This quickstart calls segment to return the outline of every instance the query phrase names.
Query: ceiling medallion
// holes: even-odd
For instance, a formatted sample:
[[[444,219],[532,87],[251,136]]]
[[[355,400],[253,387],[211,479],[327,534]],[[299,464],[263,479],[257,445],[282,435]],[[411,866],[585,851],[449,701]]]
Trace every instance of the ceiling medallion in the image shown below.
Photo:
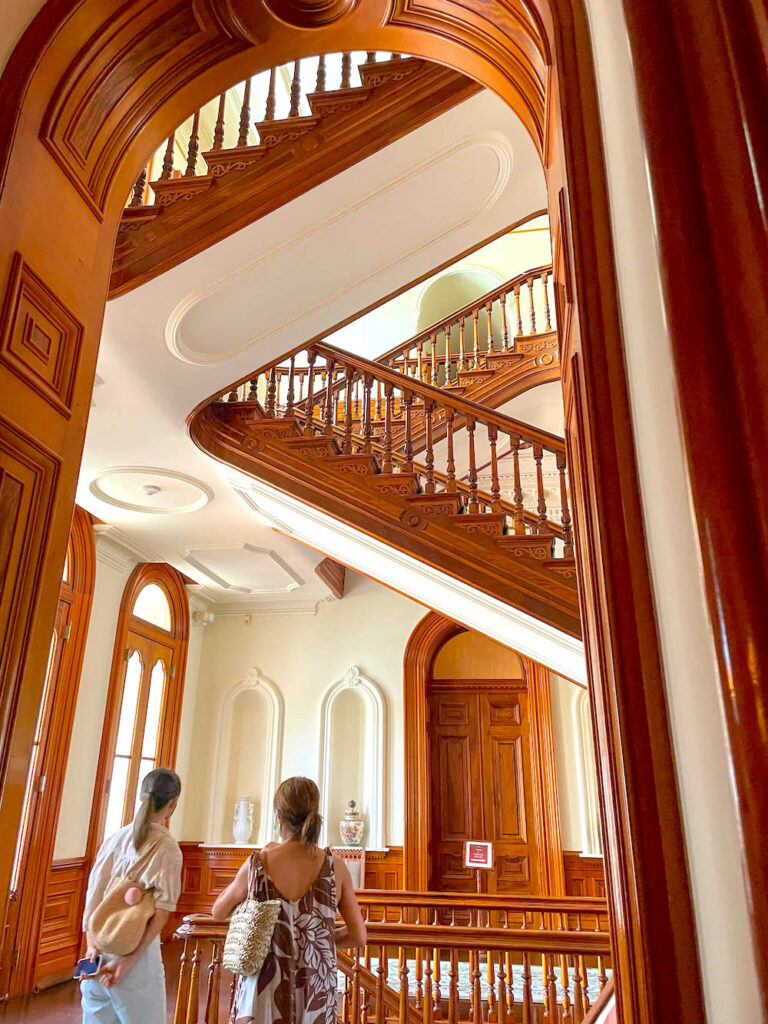
[[[195,511],[207,505],[214,495],[212,489],[201,481],[173,470],[153,467],[133,466],[112,467],[96,475],[89,484],[89,491],[102,502],[127,511],[149,514],[177,514]]]

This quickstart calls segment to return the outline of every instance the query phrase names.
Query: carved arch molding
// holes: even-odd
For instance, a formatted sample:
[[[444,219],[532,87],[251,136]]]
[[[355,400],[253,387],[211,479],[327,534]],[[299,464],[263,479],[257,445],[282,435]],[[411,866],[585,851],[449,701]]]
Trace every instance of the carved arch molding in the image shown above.
[[[694,926],[643,529],[622,350],[600,125],[587,19],[580,0],[391,0],[165,0],[49,0],[15,49],[0,85],[0,573],[0,897],[5,897],[68,535],[119,214],[140,166],[170,131],[211,96],[270,65],[320,52],[376,49],[412,53],[455,67],[494,91],[515,109],[538,145],[547,174],[576,518],[582,604],[595,703],[619,1004],[624,1022],[704,1019]],[[757,175],[765,171],[743,140],[764,140],[765,78],[753,72],[761,64],[758,0],[705,5],[693,0],[624,1],[644,118],[664,261],[684,420],[696,506],[717,510],[722,522],[709,519],[705,570],[710,590],[721,569],[718,639],[730,660],[726,697],[736,779],[745,812],[745,844],[757,940],[768,950],[768,872],[759,824],[768,806],[768,746],[757,746],[765,689],[752,680],[768,678],[768,639],[762,618],[767,575],[759,558],[733,536],[753,536],[765,555],[765,533],[753,518],[765,506],[766,475],[743,465],[741,435],[755,438],[766,407],[764,336],[768,319],[762,269],[768,260]],[[724,206],[730,189],[741,196],[738,210]],[[742,290],[731,289],[732,266],[739,266]],[[701,303],[700,280],[710,281],[709,303]],[[768,993],[768,956],[759,957]],[[724,33],[730,45],[711,46]],[[684,368],[696,382],[686,389]]]

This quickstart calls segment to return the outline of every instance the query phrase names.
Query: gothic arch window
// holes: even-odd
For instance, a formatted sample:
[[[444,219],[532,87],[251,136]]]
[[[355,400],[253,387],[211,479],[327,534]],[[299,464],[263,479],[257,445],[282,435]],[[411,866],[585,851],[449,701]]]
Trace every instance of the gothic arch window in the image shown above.
[[[366,822],[364,845],[371,849],[383,849],[385,845],[386,770],[385,763],[387,716],[385,697],[377,684],[362,674],[357,666],[351,666],[327,691],[321,704],[319,765],[318,778],[321,795],[321,811],[325,824],[325,841],[339,842],[338,823],[349,800],[354,799]]]
[[[230,687],[220,704],[213,763],[213,781],[208,816],[207,841],[212,844],[232,841],[233,806],[237,799],[248,796],[254,804],[254,831],[250,842],[262,846],[272,839],[272,799],[278,784],[281,769],[284,720],[284,703],[280,690],[254,667],[247,678]]]
[[[126,585],[119,613],[96,782],[88,848],[89,856],[93,855],[103,839],[130,821],[135,811],[141,779],[154,767],[175,765],[189,629],[189,605],[181,573],[165,563],[146,563],[135,568]]]

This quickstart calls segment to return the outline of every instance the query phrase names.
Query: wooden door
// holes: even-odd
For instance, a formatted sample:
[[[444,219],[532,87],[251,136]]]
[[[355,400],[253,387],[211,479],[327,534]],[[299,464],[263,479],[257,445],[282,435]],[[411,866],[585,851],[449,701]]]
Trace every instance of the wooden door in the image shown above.
[[[431,828],[431,888],[440,891],[477,892],[476,874],[463,866],[464,843],[472,838],[494,843],[494,867],[480,876],[481,891],[532,894],[540,892],[537,843],[533,800],[527,693],[519,684],[505,688],[460,680],[435,685],[429,697],[429,724],[432,803]]]

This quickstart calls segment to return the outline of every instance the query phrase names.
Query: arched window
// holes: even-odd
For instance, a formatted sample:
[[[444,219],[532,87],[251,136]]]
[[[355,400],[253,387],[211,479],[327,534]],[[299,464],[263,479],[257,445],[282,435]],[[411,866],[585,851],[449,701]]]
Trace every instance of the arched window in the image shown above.
[[[141,779],[152,769],[161,765],[173,767],[176,753],[189,623],[188,601],[181,574],[164,563],[149,563],[137,567],[126,584],[118,621],[89,840],[89,854],[93,855],[101,841],[132,820],[137,805]]]

